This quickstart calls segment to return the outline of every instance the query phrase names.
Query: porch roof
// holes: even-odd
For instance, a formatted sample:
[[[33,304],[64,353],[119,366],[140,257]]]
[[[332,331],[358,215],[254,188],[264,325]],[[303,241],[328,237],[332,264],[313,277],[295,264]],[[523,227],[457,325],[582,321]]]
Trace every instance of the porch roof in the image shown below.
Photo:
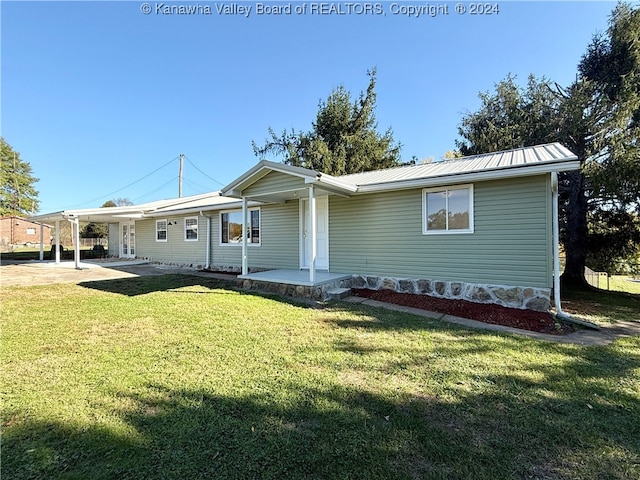
[[[308,196],[308,186],[316,186],[316,195],[329,194],[348,196],[357,191],[357,186],[350,183],[341,181],[340,178],[312,170],[269,161],[263,160],[220,191],[222,195],[238,198],[246,197],[257,201],[281,203],[289,199],[302,198]],[[259,193],[247,194],[248,189],[272,172],[281,173],[300,180],[297,184],[288,186],[284,188],[276,188],[271,191]]]

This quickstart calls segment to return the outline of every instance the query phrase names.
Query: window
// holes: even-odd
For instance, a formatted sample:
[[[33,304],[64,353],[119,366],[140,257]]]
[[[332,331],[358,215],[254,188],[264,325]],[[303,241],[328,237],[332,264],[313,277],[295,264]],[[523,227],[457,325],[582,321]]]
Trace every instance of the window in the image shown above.
[[[156,241],[159,242],[166,242],[167,240],[167,220],[157,220],[156,223]]]
[[[188,217],[184,219],[184,237],[185,241],[198,241],[198,217]]]
[[[474,229],[473,220],[473,185],[468,185],[428,189],[423,190],[423,234],[472,233]]]
[[[36,228],[31,227],[27,227],[26,230],[26,234],[29,235],[35,235],[36,233]]]
[[[242,211],[230,211],[220,213],[221,225],[221,232],[220,241],[221,245],[242,245]],[[249,244],[259,245],[261,240],[260,235],[260,209],[251,209],[248,214],[247,231],[247,239]]]

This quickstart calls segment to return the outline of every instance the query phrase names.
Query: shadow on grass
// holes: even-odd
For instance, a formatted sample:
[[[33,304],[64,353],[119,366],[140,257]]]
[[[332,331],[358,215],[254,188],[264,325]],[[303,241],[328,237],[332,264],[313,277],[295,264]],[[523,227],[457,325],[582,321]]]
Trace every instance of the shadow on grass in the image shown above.
[[[232,282],[221,280],[190,275],[178,274],[165,274],[161,275],[155,275],[105,280],[81,282],[78,285],[86,288],[129,296],[143,295],[155,292],[167,292],[186,287],[201,286],[206,288],[203,292],[210,292],[215,289],[229,289],[234,286]]]
[[[637,478],[640,471],[640,409],[636,391],[607,387],[625,381],[633,370],[640,367],[640,359],[605,348],[575,350],[575,357],[560,368],[538,367],[545,378],[538,383],[512,375],[494,375],[478,371],[476,381],[489,387],[468,390],[454,398],[423,393],[410,396],[377,394],[349,385],[330,383],[304,387],[294,381],[275,381],[269,386],[254,385],[246,394],[222,395],[207,390],[175,388],[155,384],[141,385],[135,393],[117,392],[130,408],[119,415],[126,428],[119,433],[97,425],[78,427],[50,421],[26,420],[6,429],[3,442],[3,478],[106,478],[313,479],[353,478],[364,479],[459,478]]]
[[[613,322],[633,320],[640,321],[640,294],[636,294],[624,292],[602,290],[591,287],[587,289],[565,288],[562,293],[563,301],[563,306],[569,313],[578,314],[595,314],[604,317]]]

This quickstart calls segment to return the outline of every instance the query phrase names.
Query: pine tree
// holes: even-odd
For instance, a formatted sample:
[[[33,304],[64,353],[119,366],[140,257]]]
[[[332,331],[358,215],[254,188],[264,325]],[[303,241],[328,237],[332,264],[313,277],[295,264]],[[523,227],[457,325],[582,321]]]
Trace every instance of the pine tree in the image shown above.
[[[266,140],[264,146],[259,147],[253,142],[254,153],[262,159],[267,153],[284,157],[284,163],[334,175],[340,175],[392,167],[400,165],[400,145],[394,143],[392,132],[389,128],[383,135],[377,132],[377,123],[374,115],[376,100],[375,86],[376,80],[376,70],[372,69],[368,74],[370,80],[366,93],[362,92],[356,101],[352,101],[350,94],[342,85],[333,90],[326,101],[320,102],[316,119],[309,132],[284,131],[281,135],[277,135],[270,127],[268,131],[270,138]]]
[[[33,176],[31,165],[27,162],[22,160],[19,153],[15,151],[1,136],[0,138],[0,216],[14,215],[21,216],[27,216],[32,214],[37,211],[39,207],[38,192],[33,185],[39,180]]]

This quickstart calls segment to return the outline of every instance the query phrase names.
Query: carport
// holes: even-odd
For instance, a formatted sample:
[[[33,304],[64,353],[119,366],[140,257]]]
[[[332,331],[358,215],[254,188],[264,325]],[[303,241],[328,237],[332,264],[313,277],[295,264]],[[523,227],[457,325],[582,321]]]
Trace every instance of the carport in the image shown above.
[[[41,261],[44,260],[44,247],[42,239],[43,235],[43,223],[55,224],[56,235],[55,242],[55,246],[60,246],[60,222],[68,221],[72,224],[73,228],[74,260],[75,268],[80,269],[80,222],[105,223],[121,222],[126,220],[133,221],[143,217],[144,213],[149,210],[151,204],[136,206],[110,207],[102,208],[60,211],[46,214],[38,215],[30,217],[31,221],[39,223],[41,232],[40,252],[39,257]],[[55,248],[55,263],[59,264],[61,259],[59,247]],[[161,203],[164,205],[166,202],[154,202],[155,205]]]

